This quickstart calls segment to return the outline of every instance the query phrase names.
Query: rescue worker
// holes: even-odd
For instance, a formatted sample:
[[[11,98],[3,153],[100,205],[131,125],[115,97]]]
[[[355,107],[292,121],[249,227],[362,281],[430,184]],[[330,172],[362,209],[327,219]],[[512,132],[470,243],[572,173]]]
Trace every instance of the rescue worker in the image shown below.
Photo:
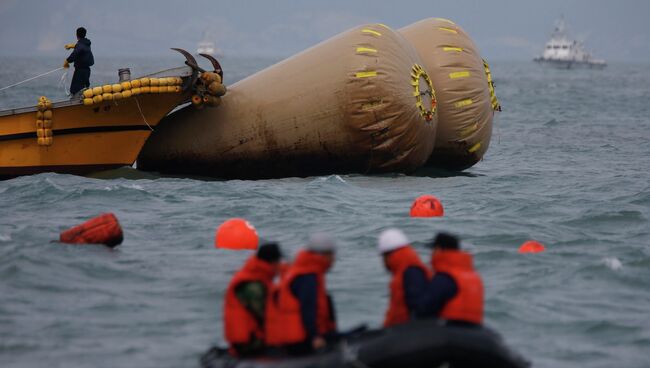
[[[327,345],[327,340],[336,337],[336,320],[334,307],[331,298],[327,293],[326,274],[334,263],[336,247],[335,242],[327,235],[320,233],[312,235],[305,249],[299,251],[293,263],[283,276],[277,291],[268,309],[269,314],[267,320],[267,343],[272,346],[281,347],[291,355],[307,354],[323,348]]]
[[[430,277],[430,272],[414,250],[405,234],[400,229],[392,228],[382,232],[378,239],[378,249],[383,258],[385,267],[393,275],[389,285],[390,294],[389,305],[385,316],[384,327],[404,323],[416,317],[417,309]]]
[[[434,271],[434,275],[427,287],[418,310],[418,317],[437,317],[458,324],[481,325],[483,320],[483,285],[481,277],[473,268],[472,256],[468,253],[460,250],[458,239],[454,236],[444,233],[439,233],[431,244],[433,250],[431,263]]]
[[[64,61],[63,68],[69,68],[69,63],[74,63],[75,70],[72,79],[70,87],[70,94],[74,96],[78,92],[90,86],[89,76],[90,78],[90,66],[94,65],[94,58],[91,49],[91,41],[86,38],[87,31],[83,26],[76,29],[77,44],[69,44],[65,45],[65,49],[74,49],[68,58]]]
[[[271,293],[272,283],[279,269],[281,252],[277,243],[266,243],[259,247],[257,253],[249,258],[243,266],[233,277],[226,292],[224,303],[224,335],[229,344],[231,354],[239,357],[261,355],[265,348],[264,329],[267,301]]]

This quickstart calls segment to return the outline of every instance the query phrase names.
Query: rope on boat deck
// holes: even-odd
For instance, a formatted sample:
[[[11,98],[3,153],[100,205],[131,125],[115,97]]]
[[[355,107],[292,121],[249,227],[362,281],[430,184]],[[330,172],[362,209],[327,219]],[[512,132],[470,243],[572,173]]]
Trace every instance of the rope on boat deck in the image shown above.
[[[11,85],[1,88],[0,87],[0,91],[14,87],[27,82],[38,78],[52,73],[57,71],[61,69],[63,69],[63,67],[59,67],[57,68],[52,70],[33,77],[27,79]]]
[[[137,97],[134,96],[134,98],[136,102],[138,109],[145,123],[149,128],[151,131],[155,131],[154,130],[147,121],[142,111],[138,101]]]

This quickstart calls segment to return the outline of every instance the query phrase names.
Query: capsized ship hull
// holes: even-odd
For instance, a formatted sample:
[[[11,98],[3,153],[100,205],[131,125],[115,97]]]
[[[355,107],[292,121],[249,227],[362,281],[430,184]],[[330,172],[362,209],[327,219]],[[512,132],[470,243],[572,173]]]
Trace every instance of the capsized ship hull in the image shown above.
[[[372,24],[354,28],[232,85],[219,108],[198,110],[191,106],[176,111],[164,119],[145,145],[137,161],[138,168],[170,174],[195,175],[230,178],[261,178],[316,175],[329,173],[410,172],[423,165],[431,155],[435,139],[437,115],[433,107],[435,99],[428,77],[420,66],[422,62],[413,47],[396,32],[383,25]]]
[[[178,85],[174,86],[169,85],[161,92],[163,87],[157,88],[158,93],[142,92],[137,95],[117,100],[105,100],[84,104],[81,99],[55,103],[49,108],[51,115],[44,130],[38,120],[39,107],[34,107],[0,111],[0,178],[5,179],[19,176],[53,171],[61,173],[84,174],[133,164],[141,148],[158,122],[181,102],[188,99],[189,95]],[[192,72],[188,66],[175,70],[185,76]]]
[[[486,62],[482,59],[476,46],[467,33],[459,26],[450,20],[439,18],[429,18],[407,26],[398,31],[413,44],[420,56],[436,90],[439,122],[434,150],[428,162],[431,165],[453,170],[462,170],[472,166],[482,159],[489,146],[495,110],[500,110]]]

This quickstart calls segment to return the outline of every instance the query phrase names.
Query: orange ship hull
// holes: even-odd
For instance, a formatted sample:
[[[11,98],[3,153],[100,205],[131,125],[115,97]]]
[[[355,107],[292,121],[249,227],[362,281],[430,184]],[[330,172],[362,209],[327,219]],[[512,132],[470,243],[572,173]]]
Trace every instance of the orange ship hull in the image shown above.
[[[37,108],[24,108],[0,113],[0,179],[51,171],[62,173],[84,174],[133,164],[143,145],[158,122],[178,105],[189,98],[188,93],[180,93],[158,93],[144,94],[114,101],[105,101],[87,106],[78,101],[55,103],[52,109],[51,129],[52,141],[50,145],[42,145],[38,142],[36,120]]]

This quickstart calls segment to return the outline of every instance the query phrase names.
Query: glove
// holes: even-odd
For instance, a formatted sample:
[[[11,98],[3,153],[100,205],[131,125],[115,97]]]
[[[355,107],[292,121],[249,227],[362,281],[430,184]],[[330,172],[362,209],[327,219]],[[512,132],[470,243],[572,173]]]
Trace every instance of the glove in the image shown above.
[[[64,47],[66,50],[73,49],[75,48],[76,44],[72,44],[73,43],[69,44],[66,44]]]
[[[63,68],[67,68],[65,69],[69,68],[69,64],[67,60],[67,59],[64,61]]]

